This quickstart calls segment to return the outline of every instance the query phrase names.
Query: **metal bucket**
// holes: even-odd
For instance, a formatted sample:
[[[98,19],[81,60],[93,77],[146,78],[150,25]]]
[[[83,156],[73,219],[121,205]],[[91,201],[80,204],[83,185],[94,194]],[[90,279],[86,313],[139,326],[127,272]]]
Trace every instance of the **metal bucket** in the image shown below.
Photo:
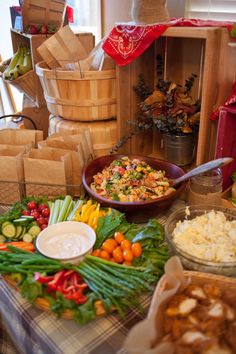
[[[179,166],[184,166],[192,163],[194,159],[196,142],[196,136],[191,134],[190,135],[180,136],[173,136],[165,134],[163,134],[164,151],[165,155],[165,159],[170,162],[174,163]]]

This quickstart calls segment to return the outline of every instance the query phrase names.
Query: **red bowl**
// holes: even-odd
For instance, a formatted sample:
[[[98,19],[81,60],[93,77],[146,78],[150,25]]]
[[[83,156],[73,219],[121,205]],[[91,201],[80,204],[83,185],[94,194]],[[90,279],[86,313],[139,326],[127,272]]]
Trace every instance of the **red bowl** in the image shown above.
[[[150,157],[137,155],[120,155],[110,155],[102,156],[96,159],[95,159],[86,166],[83,171],[82,178],[83,185],[88,194],[94,199],[98,201],[103,207],[111,207],[125,213],[127,220],[130,221],[140,223],[148,221],[151,217],[155,217],[161,212],[169,208],[174,201],[184,190],[186,188],[187,182],[183,182],[176,187],[176,191],[166,196],[156,199],[137,202],[121,202],[107,199],[95,193],[90,187],[90,186],[93,181],[93,176],[100,172],[114,160],[127,156],[131,159],[138,159],[145,162],[155,169],[158,170],[162,170],[166,171],[166,176],[171,179],[175,179],[185,174],[184,170],[175,164],[162,160]]]

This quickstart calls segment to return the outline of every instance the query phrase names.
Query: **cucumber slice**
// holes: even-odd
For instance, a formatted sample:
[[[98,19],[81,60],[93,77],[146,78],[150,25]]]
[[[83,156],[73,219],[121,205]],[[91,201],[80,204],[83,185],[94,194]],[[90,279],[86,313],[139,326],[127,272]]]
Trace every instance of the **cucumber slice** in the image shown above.
[[[28,232],[31,236],[32,234],[32,237],[36,237],[41,231],[40,227],[35,225],[31,226],[28,230]]]
[[[7,237],[8,238],[14,238],[16,234],[16,228],[13,223],[8,223],[3,229],[2,227],[2,232],[3,236]]]
[[[21,225],[17,225],[19,226],[16,226],[16,229],[15,238],[17,238],[17,239],[21,236],[23,228]]]
[[[6,237],[4,237],[4,236],[0,234],[0,243],[5,243],[6,239]]]
[[[27,234],[26,227],[27,226],[23,226],[22,229],[21,236],[20,234],[19,239],[23,239],[21,238],[23,237],[26,232]]]
[[[25,234],[24,235],[22,240],[25,242],[27,242],[32,243],[33,239],[33,236],[31,234],[27,233]]]
[[[11,222],[10,221],[6,221],[2,223],[4,224],[1,225],[1,229],[2,229],[10,223],[11,225]]]

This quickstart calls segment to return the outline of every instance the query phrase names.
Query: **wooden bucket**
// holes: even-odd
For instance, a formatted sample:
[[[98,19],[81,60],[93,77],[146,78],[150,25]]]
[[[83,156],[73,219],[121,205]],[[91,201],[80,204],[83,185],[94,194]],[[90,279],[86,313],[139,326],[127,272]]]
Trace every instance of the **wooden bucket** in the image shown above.
[[[38,26],[43,24],[48,25],[54,25],[57,30],[62,27],[64,21],[66,6],[66,0],[23,0],[22,8],[23,26],[23,30],[26,31],[29,25],[33,25]]]
[[[77,121],[94,121],[110,119],[116,117],[116,70],[86,71],[82,72],[78,71],[71,71],[59,69],[49,69],[44,62],[36,63],[36,72],[40,79],[44,92],[45,98],[49,112],[54,115],[63,117],[65,119]]]
[[[56,116],[50,115],[49,120],[49,135],[57,133],[63,133],[65,132],[73,134],[81,132],[82,129],[88,128],[90,129],[95,157],[97,157],[109,154],[111,149],[117,142],[117,120],[110,120],[93,122],[87,123],[89,122],[78,122],[65,120],[61,118]]]

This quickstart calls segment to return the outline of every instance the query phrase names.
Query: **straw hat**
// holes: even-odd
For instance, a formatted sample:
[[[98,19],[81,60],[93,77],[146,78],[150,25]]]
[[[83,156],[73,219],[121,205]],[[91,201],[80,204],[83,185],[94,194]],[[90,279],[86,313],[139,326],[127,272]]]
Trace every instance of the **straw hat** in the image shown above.
[[[131,17],[134,22],[138,24],[150,24],[155,23],[164,22],[169,20],[169,14],[168,10],[166,6],[166,0],[132,0]]]

